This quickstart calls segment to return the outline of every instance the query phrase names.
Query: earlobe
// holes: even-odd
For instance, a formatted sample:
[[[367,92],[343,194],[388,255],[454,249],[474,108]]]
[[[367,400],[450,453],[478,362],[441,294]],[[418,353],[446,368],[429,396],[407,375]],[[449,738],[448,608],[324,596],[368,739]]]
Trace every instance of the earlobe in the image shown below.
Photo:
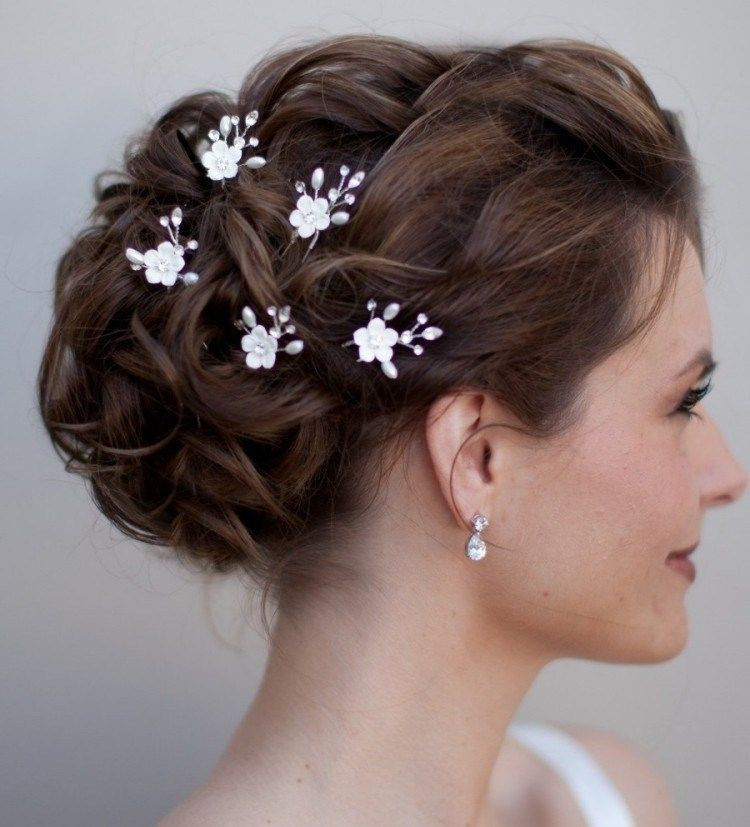
[[[459,526],[471,529],[470,521],[473,514],[483,511],[488,495],[487,486],[491,479],[488,475],[487,457],[491,448],[482,434],[477,433],[481,425],[484,396],[481,392],[458,392],[444,395],[435,401],[428,412],[425,422],[425,441],[438,484],[447,505]]]

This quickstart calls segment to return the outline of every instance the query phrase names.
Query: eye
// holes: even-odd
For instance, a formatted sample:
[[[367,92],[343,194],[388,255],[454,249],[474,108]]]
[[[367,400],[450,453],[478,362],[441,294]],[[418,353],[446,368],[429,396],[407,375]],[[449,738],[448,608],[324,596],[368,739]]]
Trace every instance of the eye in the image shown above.
[[[696,417],[700,419],[700,414],[696,413],[692,409],[698,402],[706,396],[713,387],[712,381],[710,378],[706,384],[698,388],[691,388],[686,394],[680,404],[673,413],[681,413],[687,415],[688,418]]]

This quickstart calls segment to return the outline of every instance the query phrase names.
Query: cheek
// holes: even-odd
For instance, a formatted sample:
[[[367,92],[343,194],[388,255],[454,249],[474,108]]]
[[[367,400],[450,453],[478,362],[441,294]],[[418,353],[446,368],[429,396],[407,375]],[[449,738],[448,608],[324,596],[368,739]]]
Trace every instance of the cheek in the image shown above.
[[[559,492],[571,510],[584,518],[589,551],[596,554],[600,560],[621,557],[638,563],[655,554],[661,560],[685,538],[686,527],[690,526],[695,509],[696,494],[691,466],[681,449],[678,437],[666,427],[662,430],[658,428],[648,436],[641,433],[609,433],[606,438],[587,444],[585,453],[578,453],[577,460],[569,466],[568,491],[579,493],[570,500],[564,491]]]
[[[529,521],[514,531],[514,539],[534,565],[536,573],[547,572],[558,585],[569,581],[579,583],[582,570],[592,579],[605,579],[613,572],[623,573],[631,569],[636,579],[650,560],[661,562],[668,553],[687,539],[686,535],[694,523],[697,497],[691,466],[680,448],[678,436],[666,429],[647,438],[643,433],[620,432],[607,428],[551,458],[549,454],[524,481],[524,502],[517,513],[528,515]]]
[[[684,630],[663,644],[656,640],[657,630],[674,628],[665,619],[684,616],[675,612],[675,576],[663,565],[668,553],[691,539],[699,501],[694,471],[682,449],[677,423],[665,423],[634,431],[612,427],[588,429],[582,439],[555,454],[547,449],[518,462],[505,508],[499,509],[498,535],[510,550],[500,549],[499,578],[488,581],[488,605],[499,605],[503,623],[514,623],[570,656],[639,662],[652,659],[654,647],[671,653],[680,647]]]

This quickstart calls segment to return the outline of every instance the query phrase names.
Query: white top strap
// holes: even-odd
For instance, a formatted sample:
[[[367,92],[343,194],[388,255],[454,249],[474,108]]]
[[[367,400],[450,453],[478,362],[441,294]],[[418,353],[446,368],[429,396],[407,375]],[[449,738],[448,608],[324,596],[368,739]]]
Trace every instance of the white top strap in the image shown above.
[[[565,732],[549,724],[529,721],[512,721],[506,733],[531,749],[566,781],[584,816],[589,827],[638,827],[622,795],[600,766],[578,740]]]

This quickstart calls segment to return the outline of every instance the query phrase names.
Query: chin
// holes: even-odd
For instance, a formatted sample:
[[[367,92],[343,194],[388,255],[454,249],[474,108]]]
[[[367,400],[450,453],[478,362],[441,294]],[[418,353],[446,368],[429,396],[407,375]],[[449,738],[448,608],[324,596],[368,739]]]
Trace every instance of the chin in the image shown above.
[[[684,606],[674,605],[670,613],[658,615],[652,613],[646,626],[641,619],[630,623],[619,618],[611,623],[603,623],[596,635],[577,640],[562,656],[609,663],[650,664],[666,662],[678,656],[684,649],[688,641],[689,634],[688,621]]]
[[[689,636],[689,631],[686,613],[683,608],[675,608],[675,616],[667,620],[663,618],[654,618],[652,627],[644,634],[638,630],[626,641],[622,641],[621,650],[616,657],[611,658],[612,662],[643,664],[652,664],[666,662],[678,656],[686,647]]]

